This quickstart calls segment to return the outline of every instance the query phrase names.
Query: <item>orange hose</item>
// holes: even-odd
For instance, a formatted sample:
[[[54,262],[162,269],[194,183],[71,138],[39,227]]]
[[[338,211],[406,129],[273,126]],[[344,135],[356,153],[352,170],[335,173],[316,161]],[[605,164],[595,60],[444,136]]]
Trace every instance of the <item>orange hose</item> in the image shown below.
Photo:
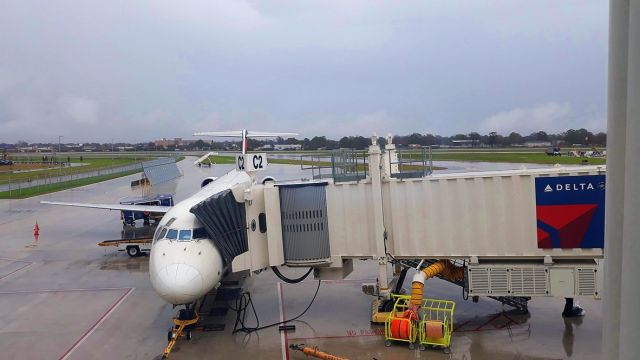
[[[464,269],[465,268],[456,266],[448,260],[444,260],[445,264],[445,267],[441,273],[443,277],[451,281],[460,281],[464,280]]]
[[[443,271],[446,267],[446,263],[448,263],[449,262],[445,260],[442,260],[430,265],[421,271],[426,275],[427,280],[428,279],[437,275]]]
[[[453,265],[449,260],[439,260],[439,261],[430,265],[421,271],[425,276],[425,280],[441,274],[445,278],[452,281],[460,281],[464,279],[464,268]],[[415,280],[412,284],[411,298],[410,303],[418,307],[421,303],[423,298],[423,293],[424,283]]]
[[[319,359],[328,360],[348,360],[348,359],[332,355],[321,351],[316,348],[312,347],[304,347],[302,350],[305,355],[315,357]]]

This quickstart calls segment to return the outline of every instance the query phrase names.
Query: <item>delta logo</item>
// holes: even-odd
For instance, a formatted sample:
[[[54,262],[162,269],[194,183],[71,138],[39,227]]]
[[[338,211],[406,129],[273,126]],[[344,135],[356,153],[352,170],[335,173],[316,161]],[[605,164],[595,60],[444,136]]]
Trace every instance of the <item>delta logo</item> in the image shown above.
[[[548,249],[559,248],[565,249],[578,248],[604,248],[604,214],[605,182],[604,175],[592,175],[590,176],[569,176],[536,178],[536,206],[537,238],[538,248]]]
[[[597,188],[593,183],[576,183],[556,184],[555,189],[549,184],[544,188],[544,192],[563,191],[576,191],[593,190],[597,189],[603,191],[605,190],[605,184],[606,183],[602,182],[597,184]]]

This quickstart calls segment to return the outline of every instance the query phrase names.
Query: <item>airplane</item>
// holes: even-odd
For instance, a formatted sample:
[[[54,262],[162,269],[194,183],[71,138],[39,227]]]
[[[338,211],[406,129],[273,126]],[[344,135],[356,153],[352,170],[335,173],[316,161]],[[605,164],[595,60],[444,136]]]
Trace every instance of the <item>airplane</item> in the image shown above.
[[[250,132],[245,129],[241,130],[233,131],[209,132],[202,132],[194,133],[193,136],[200,136],[223,137],[242,137],[242,154],[246,154],[248,148],[248,144],[247,139],[250,138],[274,137],[291,136],[296,136],[300,134],[294,133],[284,133],[266,132],[262,132],[252,131]]]
[[[208,236],[203,225],[190,210],[195,205],[221,192],[242,184],[251,185],[255,179],[246,172],[233,170],[218,178],[206,178],[202,183],[202,189],[171,207],[165,206],[157,206],[87,203],[44,201],[39,203],[54,205],[100,209],[140,211],[165,215],[159,222],[152,242],[149,261],[149,270],[152,286],[161,298],[174,306],[184,305],[188,308],[217,285],[225,274],[225,265],[221,253]],[[242,137],[242,155],[247,153],[247,138],[258,137],[297,136],[297,133],[251,132],[244,129],[238,131],[194,133],[194,136]]]

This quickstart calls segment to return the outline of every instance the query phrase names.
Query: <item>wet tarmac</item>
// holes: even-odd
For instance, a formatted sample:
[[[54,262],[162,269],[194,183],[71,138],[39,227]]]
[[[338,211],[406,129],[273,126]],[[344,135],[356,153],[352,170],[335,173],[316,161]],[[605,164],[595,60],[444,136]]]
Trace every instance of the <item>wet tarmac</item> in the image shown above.
[[[122,197],[140,195],[128,185],[138,176],[130,176],[80,188],[23,200],[0,200],[0,346],[2,359],[158,359],[166,344],[167,330],[176,311],[155,294],[149,282],[147,257],[132,258],[111,248],[99,248],[96,243],[122,236],[123,227],[118,212],[56,207],[38,204],[40,200],[87,202],[115,202]],[[306,359],[306,355],[286,349],[289,344],[303,343],[340,356],[355,359],[600,359],[602,301],[590,299],[579,299],[588,314],[582,319],[565,319],[560,316],[565,300],[554,298],[538,298],[530,302],[530,315],[519,314],[490,299],[482,299],[477,303],[463,300],[460,287],[438,280],[428,280],[425,290],[425,296],[456,301],[456,308],[451,353],[447,354],[440,350],[411,350],[403,344],[384,347],[383,327],[369,324],[371,298],[361,292],[361,282],[374,280],[376,270],[374,261],[355,261],[353,273],[344,281],[322,281],[314,304],[296,324],[295,332],[280,333],[276,327],[249,334],[241,333],[232,334],[236,314],[230,310],[222,317],[223,331],[195,332],[192,341],[179,340],[170,359]],[[302,312],[312,298],[318,282],[310,278],[297,285],[283,284],[269,270],[244,280],[243,291],[250,291],[261,325],[288,319]],[[185,175],[175,184],[177,201],[196,191],[203,177],[225,173],[231,166],[217,166],[212,169],[193,167],[188,159],[178,165]],[[271,165],[268,173],[279,179],[296,179],[304,176],[296,166]],[[32,230],[37,220],[41,235],[35,241]],[[292,278],[300,273],[302,269],[283,269]],[[251,314],[247,318],[247,325],[256,325]]]

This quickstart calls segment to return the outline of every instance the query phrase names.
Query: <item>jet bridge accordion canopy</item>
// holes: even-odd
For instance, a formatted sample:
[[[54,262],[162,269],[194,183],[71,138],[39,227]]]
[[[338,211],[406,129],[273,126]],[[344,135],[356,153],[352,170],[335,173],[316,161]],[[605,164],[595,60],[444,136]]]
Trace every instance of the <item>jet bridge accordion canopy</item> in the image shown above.
[[[192,207],[190,210],[204,226],[208,235],[212,240],[217,248],[220,252],[226,264],[230,264],[236,256],[247,251],[248,247],[245,205],[236,201],[231,190],[227,189],[214,195]]]

